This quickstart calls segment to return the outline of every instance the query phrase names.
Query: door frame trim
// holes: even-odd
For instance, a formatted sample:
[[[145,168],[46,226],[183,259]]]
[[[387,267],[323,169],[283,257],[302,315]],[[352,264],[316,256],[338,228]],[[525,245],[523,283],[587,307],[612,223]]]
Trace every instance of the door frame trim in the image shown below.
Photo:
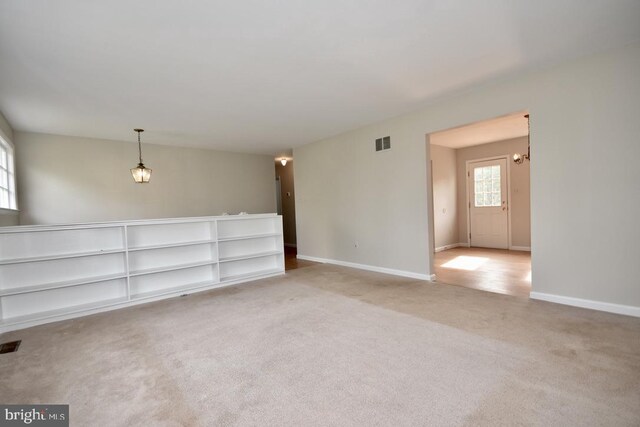
[[[468,242],[469,247],[471,247],[471,239],[468,235],[471,233],[470,216],[470,199],[469,195],[470,191],[470,164],[480,162],[506,159],[507,179],[506,185],[507,191],[507,234],[508,250],[512,250],[513,247],[512,242],[511,208],[511,180],[510,171],[511,167],[510,160],[511,159],[509,154],[494,156],[483,158],[467,160],[465,163],[466,168],[465,173],[467,174],[466,179],[465,193],[466,195],[466,204],[467,208],[465,209],[467,222],[467,234],[466,239]]]

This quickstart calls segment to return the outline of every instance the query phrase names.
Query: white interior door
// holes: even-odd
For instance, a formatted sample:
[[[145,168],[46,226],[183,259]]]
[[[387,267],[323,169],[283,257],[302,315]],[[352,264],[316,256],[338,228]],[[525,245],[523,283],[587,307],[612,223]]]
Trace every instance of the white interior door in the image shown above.
[[[508,249],[508,213],[507,180],[507,159],[496,159],[485,161],[473,162],[469,163],[469,202],[470,246],[491,248]]]

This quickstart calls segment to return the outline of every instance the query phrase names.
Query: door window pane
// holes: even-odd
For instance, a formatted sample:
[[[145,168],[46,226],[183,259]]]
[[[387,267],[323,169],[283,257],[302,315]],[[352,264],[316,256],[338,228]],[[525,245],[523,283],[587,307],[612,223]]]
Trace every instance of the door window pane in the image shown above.
[[[501,192],[501,186],[500,165],[493,165],[495,166],[490,166],[474,168],[474,197],[475,207],[497,207],[501,206],[502,195]]]

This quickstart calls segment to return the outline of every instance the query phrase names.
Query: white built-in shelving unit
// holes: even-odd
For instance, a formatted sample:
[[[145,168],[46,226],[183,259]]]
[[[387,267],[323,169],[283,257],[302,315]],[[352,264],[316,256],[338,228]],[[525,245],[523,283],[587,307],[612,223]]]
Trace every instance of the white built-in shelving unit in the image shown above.
[[[241,215],[47,226],[0,227],[0,333],[35,325],[243,282],[284,273],[282,218],[274,214]]]

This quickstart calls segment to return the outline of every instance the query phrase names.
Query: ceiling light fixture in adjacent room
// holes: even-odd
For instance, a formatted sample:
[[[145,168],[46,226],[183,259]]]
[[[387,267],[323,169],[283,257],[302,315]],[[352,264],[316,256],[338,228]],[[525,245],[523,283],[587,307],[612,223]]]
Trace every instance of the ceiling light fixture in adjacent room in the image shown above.
[[[153,169],[146,168],[142,160],[142,154],[141,147],[140,134],[145,130],[141,129],[134,129],[134,131],[138,133],[139,158],[138,167],[133,168],[130,170],[134,179],[136,183],[148,183]]]
[[[287,162],[287,159],[286,158],[282,158],[280,161],[282,165],[282,166],[286,166]]]
[[[526,154],[521,154],[517,153],[513,155],[513,161],[518,165],[523,163],[525,159],[530,161],[530,128],[529,113],[524,116],[527,120],[528,128],[527,139],[528,137],[528,149]]]

